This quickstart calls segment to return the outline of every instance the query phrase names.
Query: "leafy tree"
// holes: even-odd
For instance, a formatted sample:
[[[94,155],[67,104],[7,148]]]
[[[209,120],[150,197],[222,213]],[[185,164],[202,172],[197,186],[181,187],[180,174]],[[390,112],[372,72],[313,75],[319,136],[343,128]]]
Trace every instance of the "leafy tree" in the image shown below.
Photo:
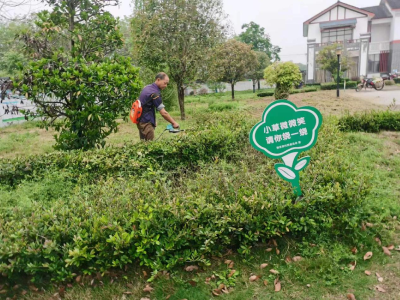
[[[299,67],[300,71],[307,71],[307,65],[300,63],[295,64]]]
[[[0,23],[0,76],[7,77],[14,76],[19,73],[19,64],[24,65],[26,64],[27,60],[26,56],[23,53],[23,43],[16,39],[16,35],[28,28],[29,24],[30,23],[18,21],[14,21],[12,22]]]
[[[234,99],[234,87],[237,82],[245,77],[245,75],[256,70],[258,62],[256,53],[251,50],[251,46],[233,39],[219,46],[214,50],[214,54],[212,58],[211,77],[216,81],[223,81],[231,84],[232,100]]]
[[[252,22],[243,25],[241,28],[245,30],[236,38],[242,42],[253,46],[253,50],[266,53],[273,61],[279,61],[280,59],[279,55],[281,48],[277,46],[272,45],[270,39],[269,35],[265,33],[265,28],[261,27],[257,23]]]
[[[46,3],[54,9],[50,12],[44,11],[38,14],[38,19],[35,23],[38,30],[24,32],[20,37],[24,42],[26,51],[35,59],[25,68],[23,77],[19,83],[20,88],[38,107],[38,116],[43,117],[43,127],[53,126],[60,133],[56,138],[56,149],[68,150],[73,149],[88,149],[98,146],[104,146],[106,137],[118,129],[116,119],[122,114],[127,116],[132,101],[138,96],[141,86],[139,79],[139,69],[132,66],[129,58],[121,57],[114,53],[123,46],[122,35],[118,29],[117,20],[109,13],[104,11],[104,1],[98,0],[70,0],[64,1],[50,0]]]
[[[276,62],[264,70],[264,77],[266,82],[272,85],[276,84],[275,95],[275,100],[282,99],[287,99],[289,95],[290,89],[295,85],[301,82],[302,76],[298,66],[291,62]]]
[[[263,52],[255,52],[257,57],[257,63],[256,68],[253,68],[247,75],[248,78],[252,79],[253,85],[253,91],[255,94],[255,87],[257,83],[258,85],[258,90],[260,90],[260,80],[263,79],[264,75],[264,71],[267,66],[270,65],[270,58]]]
[[[339,45],[337,44],[333,44],[328,46],[327,46],[320,51],[317,56],[316,61],[319,65],[320,69],[325,70],[330,72],[335,81],[337,81],[338,62],[336,51]],[[351,67],[353,63],[348,57],[346,51],[342,51],[340,65],[340,76]]]
[[[166,0],[162,1],[150,0],[144,0],[139,3],[140,9],[135,10],[134,18],[132,22],[132,29],[134,33],[135,50],[139,63],[157,72],[164,69],[175,84],[177,88],[181,119],[185,119],[184,92],[187,85],[195,80],[198,75],[199,69],[203,66],[205,59],[213,48],[221,41],[224,35],[224,28],[222,23],[224,19],[221,0]]]

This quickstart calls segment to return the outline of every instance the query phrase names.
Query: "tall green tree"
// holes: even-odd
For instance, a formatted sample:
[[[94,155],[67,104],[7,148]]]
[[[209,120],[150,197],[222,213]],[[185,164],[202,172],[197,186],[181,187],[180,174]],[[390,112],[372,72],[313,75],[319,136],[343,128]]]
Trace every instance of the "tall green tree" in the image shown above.
[[[19,81],[19,85],[23,92],[36,104],[38,116],[43,117],[43,126],[47,127],[52,126],[60,133],[56,137],[56,149],[66,150],[77,149],[88,149],[98,146],[104,147],[106,137],[118,129],[117,119],[121,114],[127,117],[132,102],[138,95],[142,86],[139,80],[139,69],[132,66],[129,58],[119,56],[115,52],[123,46],[122,34],[119,30],[117,21],[110,13],[105,11],[105,5],[110,1],[94,0],[48,0],[47,3],[53,10],[40,12],[36,23],[36,30],[27,31],[20,35],[21,40],[25,42],[25,49],[33,59],[24,70],[23,78]]]
[[[272,45],[269,35],[265,33],[265,28],[262,27],[254,22],[252,22],[243,25],[242,28],[243,32],[238,35],[237,39],[242,42],[253,46],[253,50],[266,53],[268,57],[272,59],[272,61],[279,61],[280,59],[279,55],[281,48],[277,46]]]
[[[245,75],[256,70],[258,64],[257,55],[254,51],[251,50],[251,46],[233,39],[232,39],[219,46],[213,51],[212,62],[210,69],[210,77],[216,81],[221,81],[229,83],[231,85],[232,97],[232,101],[235,98],[234,87],[237,82],[244,79]]]
[[[185,89],[189,83],[195,80],[206,59],[214,47],[223,40],[225,33],[223,22],[225,17],[222,7],[222,0],[166,0],[162,1],[152,0],[143,0],[140,9],[135,10],[132,28],[134,35],[135,50],[139,63],[157,72],[164,69],[175,84],[177,88],[181,119],[185,119],[185,107],[184,103]]]
[[[256,51],[255,53],[257,57],[257,62],[256,67],[251,69],[251,71],[245,76],[248,78],[252,79],[253,87],[253,93],[255,93],[255,87],[257,83],[258,85],[258,90],[260,90],[260,82],[262,78],[263,80],[264,74],[264,70],[271,64],[270,62],[270,58],[263,52]]]
[[[328,71],[332,74],[332,78],[337,82],[337,77],[336,75],[338,71],[338,60],[336,50],[340,45],[336,44],[331,45],[327,46],[320,51],[317,56],[316,61],[318,64],[320,69]],[[343,51],[341,55],[340,66],[340,76],[342,77],[343,73],[347,71],[353,64],[349,58],[346,51]]]
[[[15,75],[19,74],[19,65],[25,65],[27,61],[26,57],[23,53],[23,43],[16,39],[16,36],[21,32],[29,28],[30,23],[27,21],[7,21],[9,22],[0,23],[0,76],[5,77],[15,76]]]

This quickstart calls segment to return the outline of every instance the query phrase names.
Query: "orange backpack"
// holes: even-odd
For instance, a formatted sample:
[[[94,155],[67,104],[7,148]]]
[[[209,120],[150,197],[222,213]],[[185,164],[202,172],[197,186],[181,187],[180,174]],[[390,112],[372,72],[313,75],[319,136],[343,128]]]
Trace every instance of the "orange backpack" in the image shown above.
[[[130,113],[130,117],[131,121],[135,124],[138,124],[141,116],[142,115],[142,111],[143,109],[140,100],[136,100],[132,105],[131,111]]]

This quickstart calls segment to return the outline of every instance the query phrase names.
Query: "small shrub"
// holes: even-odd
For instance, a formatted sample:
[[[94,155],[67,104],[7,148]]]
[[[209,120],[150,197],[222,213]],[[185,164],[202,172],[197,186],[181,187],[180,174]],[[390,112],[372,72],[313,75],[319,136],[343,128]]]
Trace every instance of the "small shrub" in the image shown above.
[[[339,120],[339,125],[342,131],[348,132],[352,131],[375,132],[373,133],[380,132],[381,130],[396,131],[400,131],[400,112],[384,111],[382,112],[372,111],[351,115],[347,115],[343,117]]]
[[[400,84],[400,78],[394,78],[394,81],[396,84]]]
[[[256,95],[259,97],[269,97],[274,95],[276,93],[272,91],[271,92],[267,92],[259,93]]]
[[[394,80],[386,80],[385,83],[385,85],[390,86],[395,85],[396,84]]]
[[[335,90],[337,87],[337,83],[335,82],[332,82],[328,83],[322,83],[321,86],[321,90]],[[350,88],[354,88],[357,86],[357,82],[355,81],[348,81],[350,82],[346,82],[346,89]],[[340,83],[339,86],[340,89],[343,89],[344,87],[344,83]]]
[[[237,109],[238,107],[237,103],[210,103],[209,106],[209,110],[213,112],[219,112],[231,110]]]

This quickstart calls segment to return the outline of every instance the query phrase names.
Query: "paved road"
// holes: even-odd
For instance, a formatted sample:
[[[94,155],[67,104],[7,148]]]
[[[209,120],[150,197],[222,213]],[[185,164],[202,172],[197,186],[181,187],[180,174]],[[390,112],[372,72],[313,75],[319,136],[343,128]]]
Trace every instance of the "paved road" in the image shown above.
[[[393,99],[396,99],[396,104],[400,106],[400,87],[396,86],[385,86],[383,90],[381,91],[377,91],[373,89],[369,89],[360,91],[361,92],[357,92],[354,90],[348,90],[345,92],[354,97],[356,97],[370,102],[376,104],[388,106],[389,105],[393,102]]]

